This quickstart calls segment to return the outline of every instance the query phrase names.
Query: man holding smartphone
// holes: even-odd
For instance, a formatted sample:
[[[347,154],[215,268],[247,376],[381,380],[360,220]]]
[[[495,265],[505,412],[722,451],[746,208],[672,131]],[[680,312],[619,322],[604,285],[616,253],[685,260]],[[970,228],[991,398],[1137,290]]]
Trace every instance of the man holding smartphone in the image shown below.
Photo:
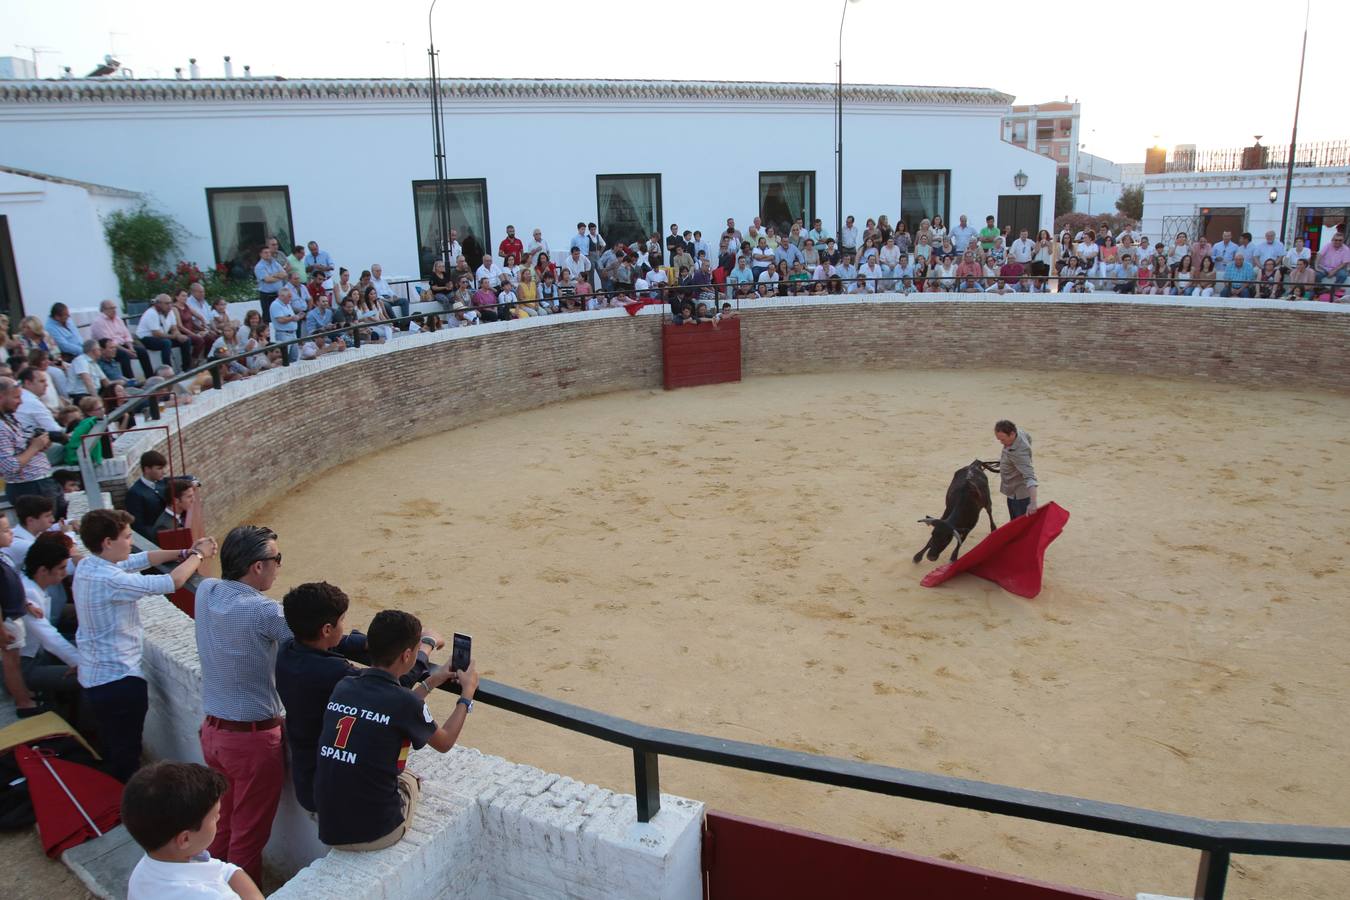
[[[404,768],[410,751],[428,745],[443,753],[453,748],[472,706],[479,679],[472,661],[463,671],[452,672],[450,665],[437,668],[412,690],[400,686],[399,679],[414,667],[423,630],[420,621],[410,613],[384,609],[373,618],[367,637],[367,650],[373,666],[336,684],[326,709],[319,741],[314,793],[317,806],[320,841],[347,851],[379,850],[396,844],[409,829],[421,794],[418,779]],[[438,728],[425,700],[426,694],[453,678],[459,683],[462,692],[450,716]]]

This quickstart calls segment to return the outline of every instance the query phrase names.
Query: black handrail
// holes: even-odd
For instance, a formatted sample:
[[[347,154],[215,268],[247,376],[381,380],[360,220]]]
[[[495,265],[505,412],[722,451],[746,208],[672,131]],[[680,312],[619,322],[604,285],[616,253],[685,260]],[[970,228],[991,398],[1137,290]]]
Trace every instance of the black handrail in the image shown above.
[[[1198,900],[1222,900],[1231,854],[1235,854],[1350,861],[1350,828],[1213,820],[778,748],[637,723],[483,678],[474,697],[479,702],[633,750],[637,821],[648,822],[660,811],[659,756],[665,756],[807,781],[1193,849],[1202,851],[1195,896]],[[137,534],[132,538],[140,549],[159,549]],[[193,575],[184,587],[195,592],[201,576]],[[446,683],[439,690],[458,694],[458,685]],[[156,567],[168,573],[173,566],[166,564]]]

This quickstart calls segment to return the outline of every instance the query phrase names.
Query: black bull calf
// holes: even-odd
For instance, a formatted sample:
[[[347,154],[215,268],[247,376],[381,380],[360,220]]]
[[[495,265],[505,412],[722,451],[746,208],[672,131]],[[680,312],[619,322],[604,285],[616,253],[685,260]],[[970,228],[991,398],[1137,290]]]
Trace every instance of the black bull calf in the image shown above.
[[[956,545],[951,557],[952,562],[958,558],[961,545],[978,521],[981,508],[988,514],[991,531],[995,528],[992,512],[991,496],[986,471],[999,472],[998,463],[975,460],[969,465],[955,472],[946,493],[946,508],[941,518],[926,517],[918,521],[930,526],[932,530],[928,541],[912,559],[917,564],[926,552],[929,561],[935,561],[955,535]]]

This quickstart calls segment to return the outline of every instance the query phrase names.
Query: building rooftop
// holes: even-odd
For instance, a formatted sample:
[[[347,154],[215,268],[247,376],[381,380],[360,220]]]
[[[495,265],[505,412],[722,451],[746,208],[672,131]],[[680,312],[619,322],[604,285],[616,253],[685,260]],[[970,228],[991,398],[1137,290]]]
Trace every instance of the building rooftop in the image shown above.
[[[138,192],[47,174],[5,165],[0,165],[0,172],[55,183],[79,187],[90,192],[104,195],[131,198],[138,198],[143,195]]]
[[[428,79],[288,79],[277,77],[142,79],[112,77],[29,80],[0,82],[0,103],[41,103],[219,101],[421,99],[429,96]],[[834,101],[835,84],[780,82],[532,79],[442,79],[442,97],[471,99],[533,99],[611,100],[615,99],[810,102]],[[1007,107],[1014,97],[989,88],[973,87],[844,84],[844,98],[851,103],[993,107]]]

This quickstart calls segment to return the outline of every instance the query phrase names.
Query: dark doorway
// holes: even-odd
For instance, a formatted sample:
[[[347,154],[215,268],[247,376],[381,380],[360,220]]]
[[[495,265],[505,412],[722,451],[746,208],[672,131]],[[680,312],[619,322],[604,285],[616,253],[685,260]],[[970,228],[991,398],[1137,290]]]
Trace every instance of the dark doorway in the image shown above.
[[[24,316],[24,310],[18,281],[16,260],[13,253],[7,216],[0,215],[0,312],[9,316],[12,329],[17,333],[19,320]]]
[[[1198,214],[1199,224],[1198,230],[1214,244],[1222,239],[1223,232],[1228,231],[1234,240],[1244,231],[1246,212],[1245,207],[1213,207],[1201,209]]]
[[[1022,229],[1026,229],[1030,237],[1034,239],[1040,229],[1041,195],[1000,195],[998,201],[998,227],[1011,226],[1011,233],[1015,239]]]

